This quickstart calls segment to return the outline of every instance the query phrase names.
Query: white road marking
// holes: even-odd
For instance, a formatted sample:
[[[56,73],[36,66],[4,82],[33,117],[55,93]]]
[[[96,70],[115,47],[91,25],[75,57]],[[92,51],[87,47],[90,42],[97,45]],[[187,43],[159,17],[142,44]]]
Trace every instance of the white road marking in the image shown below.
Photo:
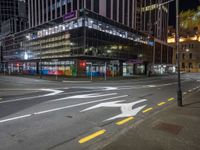
[[[53,93],[46,94],[41,97],[43,97],[56,95],[63,92],[64,91],[59,90],[49,89],[40,89],[43,91],[51,92]]]
[[[26,100],[28,100],[44,97],[53,96],[63,92],[64,91],[59,90],[49,89],[39,89],[43,91],[47,91],[51,92],[51,93],[43,95],[36,96],[28,97],[21,98],[12,100],[1,101],[0,104],[14,102]]]
[[[61,82],[66,83],[89,83],[93,81],[70,81],[64,80]]]
[[[145,105],[141,106],[133,109],[133,106],[139,103],[141,103],[147,101],[146,99],[144,99],[130,103],[121,103],[119,102],[124,102],[124,100],[109,102],[101,103],[96,105],[83,110],[80,112],[84,112],[90,110],[99,108],[104,107],[119,107],[121,111],[121,114],[115,116],[107,119],[104,121],[107,121],[115,119],[127,117],[134,116],[141,110],[145,107],[147,106]]]
[[[32,114],[29,114],[21,116],[5,119],[3,120],[0,120],[0,123],[2,123],[10,121],[24,118],[32,116],[30,115]]]
[[[188,93],[186,92],[182,93],[185,95]]]
[[[119,88],[115,87],[105,87],[106,92],[107,91],[112,90],[117,90]]]
[[[71,99],[84,99],[95,98],[108,96],[117,95],[117,93],[110,93],[106,94],[98,93],[91,93],[93,94],[89,94],[77,95],[66,97],[53,100],[47,102],[53,102],[66,100]]]
[[[63,107],[53,108],[55,109],[50,109],[42,111],[31,113],[33,114],[28,114],[20,116],[16,116],[16,117],[9,118],[2,120],[0,120],[0,123],[2,123],[15,120],[23,118],[29,117],[33,115],[38,115],[48,113],[57,111],[69,108],[78,107],[76,106],[81,106],[94,103],[106,101],[114,99],[123,98],[129,96],[127,95],[122,95],[120,96],[119,96],[108,98],[103,99],[94,101],[90,101],[82,103],[71,105]]]

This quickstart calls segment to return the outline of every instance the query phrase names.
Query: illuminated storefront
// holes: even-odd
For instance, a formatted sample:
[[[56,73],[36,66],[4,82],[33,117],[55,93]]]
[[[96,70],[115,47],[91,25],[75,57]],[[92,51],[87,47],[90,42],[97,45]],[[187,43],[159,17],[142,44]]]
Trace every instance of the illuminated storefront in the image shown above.
[[[30,74],[56,75],[69,76],[84,76],[86,77],[91,75],[96,76],[104,76],[105,72],[109,76],[116,76],[123,75],[124,67],[130,60],[134,60],[138,63],[132,63],[133,72],[128,74],[145,74],[147,71],[147,66],[153,63],[154,40],[148,36],[111,20],[89,11],[82,11],[78,12],[75,12],[74,19],[72,13],[70,13],[70,20],[67,15],[53,23],[44,24],[16,34],[9,37],[3,40],[4,45],[4,49],[3,53],[5,62],[7,67],[7,71],[14,73],[21,72],[19,73]],[[131,70],[129,66],[129,70]]]

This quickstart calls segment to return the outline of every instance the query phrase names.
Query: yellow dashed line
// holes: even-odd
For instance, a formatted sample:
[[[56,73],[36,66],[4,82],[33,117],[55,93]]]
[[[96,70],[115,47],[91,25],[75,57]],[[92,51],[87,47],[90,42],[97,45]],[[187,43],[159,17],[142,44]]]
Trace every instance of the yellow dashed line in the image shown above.
[[[149,108],[143,111],[143,113],[145,113],[149,111],[153,110],[152,106],[151,108]]]
[[[98,136],[99,136],[105,133],[107,131],[105,130],[100,130],[90,135],[83,138],[78,141],[81,145],[82,144],[91,140],[97,137]]]
[[[122,120],[116,123],[116,125],[121,125],[127,123],[129,121],[134,119],[134,117],[129,117],[127,118]]]
[[[175,99],[175,98],[169,98],[168,101],[176,100]]]
[[[166,102],[162,102],[160,103],[156,104],[159,106],[160,106],[164,105]]]

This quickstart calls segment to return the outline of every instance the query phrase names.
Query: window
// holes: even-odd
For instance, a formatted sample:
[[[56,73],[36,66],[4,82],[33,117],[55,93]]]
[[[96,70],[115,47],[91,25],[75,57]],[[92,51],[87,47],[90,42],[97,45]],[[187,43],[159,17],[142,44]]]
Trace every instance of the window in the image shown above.
[[[60,0],[57,0],[57,7],[56,5],[57,9],[57,17],[60,17],[60,11],[61,5],[60,7],[61,3]]]
[[[93,2],[94,6],[94,12],[99,13],[99,0],[95,0],[94,4]]]
[[[193,68],[193,67],[192,63],[189,63],[189,68]]]
[[[86,8],[90,10],[91,10],[91,0],[86,0]]]
[[[185,63],[182,63],[182,68],[185,68]]]
[[[111,0],[106,0],[106,17],[111,18]]]
[[[71,1],[68,1],[67,4],[67,12],[71,12]]]
[[[192,53],[190,53],[189,56],[190,59],[192,59]]]
[[[182,59],[185,59],[185,53],[182,54]]]
[[[50,5],[50,0],[48,0],[48,20],[51,20],[51,5],[50,7],[51,3]]]
[[[66,1],[64,0],[62,0],[62,15],[66,14],[65,13],[65,9]]]
[[[129,18],[129,27],[132,27],[132,13],[133,9],[132,11],[133,7],[132,9],[133,1],[134,0],[130,0],[129,5],[129,13],[130,11]]]
[[[122,13],[123,7],[123,1],[121,0],[119,2],[119,22],[122,23],[122,17],[123,11]]]
[[[55,19],[55,10],[56,12],[55,7],[55,0],[52,0],[52,19]]]
[[[73,10],[77,10],[77,0],[73,0]]]
[[[117,1],[113,1],[113,20],[115,20],[116,22],[117,18]]]
[[[124,24],[127,25],[128,13],[128,0],[125,0],[124,7]]]

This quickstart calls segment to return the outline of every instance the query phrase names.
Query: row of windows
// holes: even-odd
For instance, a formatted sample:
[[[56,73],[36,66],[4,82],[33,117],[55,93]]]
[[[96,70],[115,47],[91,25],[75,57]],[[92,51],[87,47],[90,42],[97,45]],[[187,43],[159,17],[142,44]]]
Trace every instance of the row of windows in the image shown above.
[[[190,69],[194,68],[195,65],[192,63],[187,63],[189,64],[185,63],[182,63],[182,68],[185,68],[183,69],[188,68],[192,68]],[[200,63],[198,66],[199,70],[200,68]]]
[[[194,48],[194,44],[189,44],[191,43],[187,44],[182,44],[181,47],[182,49],[193,48]]]
[[[30,26],[32,27],[40,24],[44,22],[52,20],[62,16],[66,13],[79,9],[83,8],[84,6],[83,0],[49,0],[45,1],[41,0],[37,0],[33,1],[29,0],[30,2],[29,6],[30,10]],[[103,8],[106,12],[106,17],[114,20],[124,24],[131,27],[133,26],[133,13],[134,9],[133,6],[135,2],[134,0],[126,0],[122,1],[122,0],[117,1],[113,0],[106,0],[105,8]],[[101,1],[99,0],[85,0],[86,9],[91,10],[97,13],[99,13],[99,9]]]
[[[186,54],[184,52],[182,55],[182,59],[185,59],[186,58]],[[192,52],[191,54],[190,52],[188,58],[191,59],[193,58]]]
[[[41,0],[35,0],[34,2],[29,0],[29,6],[30,14],[29,18],[30,18],[30,27],[38,25],[50,20],[55,19],[62,16],[63,15],[67,12],[70,12],[74,10],[77,10],[77,0],[73,0],[73,4],[72,5],[72,0],[49,0],[45,1]]]

